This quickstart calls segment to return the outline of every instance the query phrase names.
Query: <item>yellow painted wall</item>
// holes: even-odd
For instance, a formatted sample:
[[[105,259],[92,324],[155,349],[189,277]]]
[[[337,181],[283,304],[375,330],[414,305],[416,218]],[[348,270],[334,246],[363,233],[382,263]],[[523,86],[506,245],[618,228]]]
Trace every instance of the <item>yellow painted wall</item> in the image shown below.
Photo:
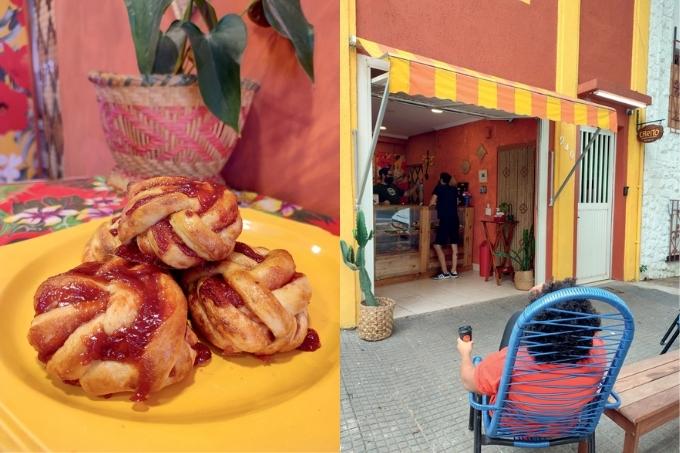
[[[556,66],[556,84],[555,88],[558,93],[576,97],[578,84],[579,42],[580,14],[580,0],[559,0],[558,5],[557,40],[556,53],[557,57]],[[574,214],[575,177],[572,177],[553,206],[552,268],[553,278],[560,279],[573,276],[575,272],[573,265],[574,261]],[[577,127],[571,124],[563,123],[556,123],[554,148],[555,152],[553,194],[557,190],[574,164],[577,153]]]
[[[629,118],[628,154],[626,177],[626,184],[629,188],[626,204],[623,277],[625,281],[639,280],[640,254],[640,240],[643,182],[644,145],[638,141],[636,135],[637,121],[645,122],[645,109],[639,109],[639,118],[632,114]],[[633,35],[631,62],[631,90],[646,94],[649,38],[649,28],[650,0],[635,0],[634,10]]]
[[[340,237],[350,244],[354,243],[352,232],[355,220],[354,206],[355,202],[354,173],[355,166],[352,133],[356,128],[356,50],[348,45],[350,37],[355,35],[356,25],[356,5],[355,0],[340,0],[340,7],[340,113]],[[343,265],[340,271],[340,328],[350,328],[356,325],[358,294],[358,281],[356,273]]]

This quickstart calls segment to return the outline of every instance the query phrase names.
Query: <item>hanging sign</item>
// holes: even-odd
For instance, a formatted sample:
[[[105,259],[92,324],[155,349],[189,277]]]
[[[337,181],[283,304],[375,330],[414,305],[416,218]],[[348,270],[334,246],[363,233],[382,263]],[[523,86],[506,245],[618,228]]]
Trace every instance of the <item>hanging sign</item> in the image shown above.
[[[637,137],[640,142],[645,143],[651,143],[661,138],[663,135],[664,130],[662,125],[656,124],[648,124],[638,129],[637,133]]]

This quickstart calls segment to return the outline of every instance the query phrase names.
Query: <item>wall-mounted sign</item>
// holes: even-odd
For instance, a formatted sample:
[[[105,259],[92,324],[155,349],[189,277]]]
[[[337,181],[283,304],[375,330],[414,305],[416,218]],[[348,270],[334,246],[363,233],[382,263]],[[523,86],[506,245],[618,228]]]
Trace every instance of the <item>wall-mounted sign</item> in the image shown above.
[[[637,133],[637,137],[640,142],[645,143],[650,143],[660,139],[663,135],[664,130],[662,125],[656,124],[647,124],[638,129]]]

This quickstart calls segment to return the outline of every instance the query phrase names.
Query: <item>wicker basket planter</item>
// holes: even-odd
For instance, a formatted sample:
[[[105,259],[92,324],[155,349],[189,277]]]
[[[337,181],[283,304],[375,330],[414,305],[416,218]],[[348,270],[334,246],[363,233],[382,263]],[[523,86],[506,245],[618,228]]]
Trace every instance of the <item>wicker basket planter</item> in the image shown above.
[[[534,285],[534,274],[532,269],[528,271],[515,271],[514,276],[514,284],[516,289],[526,291],[530,290]]]
[[[359,337],[364,340],[371,341],[377,341],[387,338],[391,335],[393,327],[393,314],[395,305],[395,301],[389,298],[383,297],[376,297],[380,305],[377,307],[367,306],[362,303],[360,306],[359,320],[357,329]]]
[[[196,76],[190,75],[166,76],[162,75],[134,76],[94,72],[89,75],[89,79],[95,86],[103,130],[116,165],[109,178],[109,183],[115,187],[124,190],[130,181],[161,175],[181,175],[204,179],[221,180],[219,174],[231,155],[239,137],[238,133],[214,116],[204,104],[200,94]],[[244,80],[241,85],[241,109],[239,123],[242,130],[258,86],[255,82]]]

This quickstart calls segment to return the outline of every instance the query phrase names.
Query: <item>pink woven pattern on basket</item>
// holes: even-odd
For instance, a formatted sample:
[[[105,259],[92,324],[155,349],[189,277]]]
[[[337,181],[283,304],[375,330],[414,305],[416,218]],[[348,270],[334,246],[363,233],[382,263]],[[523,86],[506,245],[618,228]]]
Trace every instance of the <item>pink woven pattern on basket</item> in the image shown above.
[[[203,103],[195,76],[127,76],[93,72],[88,78],[95,84],[105,138],[117,165],[114,171],[128,181],[160,175],[181,175],[204,179],[212,179],[216,177],[229,159],[239,138],[239,134],[212,114]],[[241,86],[241,108],[239,118],[240,129],[244,126],[258,84],[244,79]]]
[[[238,134],[215,117],[205,106],[187,107],[167,107],[159,108],[146,106],[114,104],[99,100],[107,142],[115,153],[142,155],[162,161],[173,160],[178,156],[180,161],[187,161],[187,152],[192,153],[191,160],[198,160],[206,162],[222,162],[222,167],[229,158],[238,138]],[[243,124],[245,115],[244,108],[241,108],[239,124]]]

